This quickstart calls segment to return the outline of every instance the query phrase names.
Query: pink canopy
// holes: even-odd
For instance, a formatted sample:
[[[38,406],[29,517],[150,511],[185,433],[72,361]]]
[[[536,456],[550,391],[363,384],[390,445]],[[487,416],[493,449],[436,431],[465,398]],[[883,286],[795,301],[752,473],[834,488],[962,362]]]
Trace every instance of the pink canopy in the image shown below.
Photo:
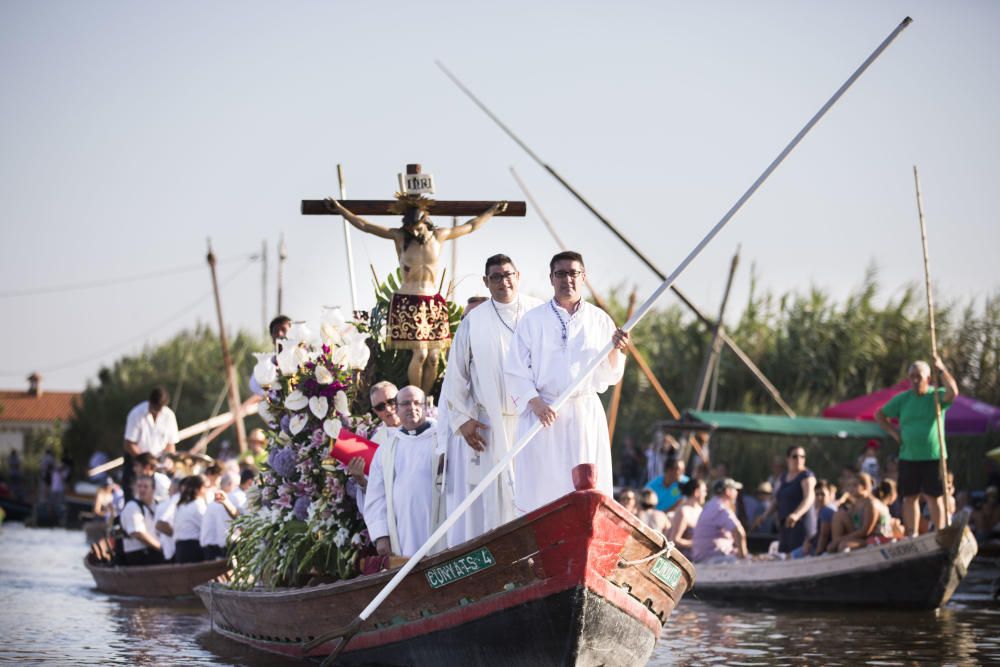
[[[970,435],[984,433],[991,430],[1000,432],[1000,408],[960,395],[946,413],[945,420],[946,435]],[[828,407],[822,413],[824,417],[873,421],[875,412],[893,397],[909,388],[909,382],[905,380],[896,385]]]

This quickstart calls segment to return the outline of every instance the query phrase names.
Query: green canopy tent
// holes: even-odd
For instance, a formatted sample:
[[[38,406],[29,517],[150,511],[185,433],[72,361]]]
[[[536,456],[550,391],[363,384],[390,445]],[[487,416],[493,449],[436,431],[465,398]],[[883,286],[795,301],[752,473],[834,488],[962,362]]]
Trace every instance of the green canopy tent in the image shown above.
[[[687,411],[683,420],[659,422],[658,426],[666,430],[681,431],[740,432],[767,435],[796,437],[850,439],[884,439],[887,435],[878,425],[872,422],[814,417],[790,417],[775,415],[764,415],[733,412]]]

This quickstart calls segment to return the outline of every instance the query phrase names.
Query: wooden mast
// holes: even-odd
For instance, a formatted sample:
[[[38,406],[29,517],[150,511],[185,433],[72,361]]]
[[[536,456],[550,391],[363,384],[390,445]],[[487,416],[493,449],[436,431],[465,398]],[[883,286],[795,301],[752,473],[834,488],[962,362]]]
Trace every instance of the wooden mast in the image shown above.
[[[242,413],[242,409],[236,376],[231,357],[224,323],[216,270],[216,259],[209,239],[208,246],[207,260],[210,270],[220,333],[220,338],[227,381],[230,411],[234,418],[236,429],[237,442],[241,453],[247,450],[246,436]]]

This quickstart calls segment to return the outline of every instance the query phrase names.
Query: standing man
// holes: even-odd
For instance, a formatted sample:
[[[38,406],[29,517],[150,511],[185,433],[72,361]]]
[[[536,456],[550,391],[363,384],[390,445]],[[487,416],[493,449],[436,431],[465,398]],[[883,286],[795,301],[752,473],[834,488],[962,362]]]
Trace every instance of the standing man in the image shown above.
[[[386,444],[378,448],[372,462],[363,515],[371,538],[380,556],[410,556],[421,547],[436,527],[439,498],[436,494],[436,480],[439,458],[437,454],[437,435],[435,424],[427,419],[424,412],[425,396],[420,388],[408,385],[398,392],[397,403],[401,424]]]
[[[897,395],[876,412],[875,417],[880,426],[900,444],[898,492],[902,499],[904,533],[914,538],[918,533],[919,513],[919,501],[922,496],[929,508],[932,522],[936,528],[942,527],[945,512],[944,489],[939,468],[943,442],[939,443],[934,393],[936,392],[940,400],[942,421],[947,409],[958,395],[958,384],[937,355],[933,361],[945,386],[934,388],[930,387],[930,366],[924,361],[914,361],[907,373],[912,388]],[[899,418],[899,428],[890,423],[889,418]]]
[[[455,335],[441,392],[441,403],[450,417],[449,424],[438,424],[451,443],[460,443],[458,450],[453,446],[448,449],[448,480],[447,513],[451,513],[494,466],[506,455],[513,443],[517,428],[518,412],[506,387],[504,367],[515,329],[526,313],[543,302],[539,299],[518,293],[520,273],[509,256],[497,253],[486,260],[483,282],[492,296],[473,310],[470,305]],[[470,510],[449,534],[449,547],[468,540],[515,519],[513,469],[507,468],[481,497],[481,512]]]
[[[124,437],[124,460],[122,487],[126,494],[126,500],[130,499],[135,475],[133,470],[134,458],[145,451],[158,458],[165,453],[174,453],[178,439],[178,428],[176,418],[172,410],[168,407],[169,395],[164,387],[156,387],[151,392],[148,400],[137,405],[128,413]]]
[[[624,370],[624,351],[630,335],[615,326],[610,317],[600,309],[584,301],[580,290],[585,280],[584,261],[579,253],[568,251],[556,254],[550,262],[550,280],[555,294],[549,302],[526,313],[516,327],[505,369],[506,386],[519,417],[515,442],[539,420],[544,427],[515,459],[515,502],[519,512],[527,513],[573,490],[570,470],[579,463],[594,463],[597,467],[597,488],[610,496],[613,488],[612,465],[606,414],[597,394],[620,380]],[[582,370],[611,340],[614,348],[566,403],[558,415],[549,405],[574,382]]]
[[[397,387],[389,381],[381,381],[371,385],[369,392],[370,403],[373,411],[381,422],[369,436],[370,440],[380,446],[387,444],[395,434],[401,423],[397,408]],[[353,487],[355,500],[358,508],[363,514],[365,506],[365,496],[369,478],[365,473],[365,459],[359,456],[354,458],[348,463],[347,470],[349,477],[349,490]]]

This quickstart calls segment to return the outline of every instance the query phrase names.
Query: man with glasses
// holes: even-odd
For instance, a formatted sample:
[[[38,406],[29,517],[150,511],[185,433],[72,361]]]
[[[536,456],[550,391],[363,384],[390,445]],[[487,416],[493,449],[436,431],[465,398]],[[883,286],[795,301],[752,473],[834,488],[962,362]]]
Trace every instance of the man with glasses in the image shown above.
[[[519,416],[515,442],[539,420],[544,427],[515,459],[515,502],[519,512],[526,513],[573,490],[570,470],[579,463],[594,463],[597,468],[597,489],[611,496],[613,485],[608,426],[604,409],[597,394],[621,380],[624,369],[624,351],[629,341],[628,333],[616,328],[608,314],[581,299],[586,270],[580,253],[567,251],[556,254],[550,262],[550,279],[554,292],[551,300],[525,314],[516,327],[505,369],[506,385]],[[576,379],[586,365],[611,341],[612,350],[557,414],[550,406]]]
[[[935,356],[934,362],[944,386],[935,388],[930,386],[930,367],[925,361],[916,361],[910,367],[907,374],[912,388],[895,396],[877,411],[875,417],[880,426],[900,444],[898,490],[902,500],[904,533],[914,538],[918,533],[919,503],[921,496],[928,506],[932,522],[936,528],[942,527],[945,510],[944,485],[939,468],[942,449],[945,443],[939,442],[936,418],[935,393],[940,401],[942,421],[948,408],[959,394],[957,383],[945,367],[940,357]],[[898,428],[889,422],[889,418],[899,418]]]
[[[369,439],[380,446],[385,445],[395,434],[401,422],[397,409],[397,387],[389,381],[381,381],[372,385],[369,390],[369,396],[372,409],[381,422],[371,434]],[[363,513],[365,505],[365,494],[369,479],[365,472],[365,459],[359,456],[354,458],[348,463],[347,471],[354,488],[354,495],[358,508]]]
[[[518,414],[505,385],[504,364],[517,325],[527,312],[542,304],[542,300],[519,293],[519,273],[511,258],[497,253],[486,260],[483,281],[491,297],[466,314],[456,332],[449,355],[440,402],[448,416],[448,423],[439,424],[440,437],[448,440],[446,511],[450,514],[483,478],[509,451],[516,431]],[[509,466],[448,533],[448,545],[453,546],[491,530],[516,518],[513,483],[513,471]]]
[[[396,406],[399,412],[400,425],[386,443],[378,448],[372,461],[363,515],[372,540],[380,556],[410,556],[420,548],[436,527],[439,519],[440,496],[437,490],[439,459],[435,424],[427,419],[424,410],[426,399],[422,389],[408,385],[398,392]]]

